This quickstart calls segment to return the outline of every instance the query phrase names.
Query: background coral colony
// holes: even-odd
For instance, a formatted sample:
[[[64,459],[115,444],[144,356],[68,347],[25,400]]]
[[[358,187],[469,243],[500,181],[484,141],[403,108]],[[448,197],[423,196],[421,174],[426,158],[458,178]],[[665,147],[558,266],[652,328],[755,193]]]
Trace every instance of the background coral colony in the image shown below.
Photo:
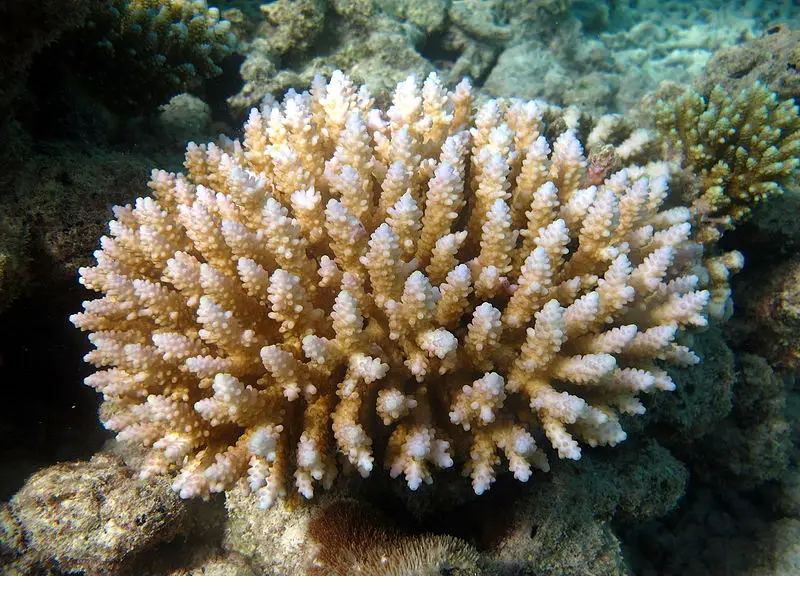
[[[25,0],[9,0],[0,7],[1,172],[0,229],[0,373],[7,399],[0,428],[0,562],[3,574],[342,574],[798,574],[800,518],[798,367],[800,320],[799,214],[800,120],[800,12],[793,2],[590,2],[579,0],[281,0],[271,2],[180,0],[44,0],[34,12]]]

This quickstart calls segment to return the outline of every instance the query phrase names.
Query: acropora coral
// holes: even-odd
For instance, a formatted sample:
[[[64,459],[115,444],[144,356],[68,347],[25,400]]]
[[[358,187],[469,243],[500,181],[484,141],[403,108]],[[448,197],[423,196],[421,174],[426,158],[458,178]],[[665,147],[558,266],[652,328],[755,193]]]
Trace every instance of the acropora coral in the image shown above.
[[[656,126],[671,146],[681,164],[693,170],[699,179],[700,192],[691,209],[703,219],[697,237],[703,242],[714,242],[738,222],[748,218],[755,205],[784,193],[783,183],[798,172],[800,164],[800,111],[792,99],[779,102],[775,93],[758,83],[732,96],[720,85],[715,86],[706,98],[690,88],[674,102],[659,100],[655,112]]]
[[[202,81],[221,74],[220,62],[236,48],[237,39],[229,22],[221,17],[219,9],[208,6],[206,0],[113,0],[91,14],[84,27],[70,32],[58,50],[60,56],[67,56],[76,81],[111,109],[121,113],[151,113],[175,95],[198,86]]]
[[[545,437],[561,458],[579,460],[582,444],[615,446],[626,438],[618,416],[644,413],[643,394],[675,387],[661,363],[690,366],[700,360],[682,341],[682,331],[704,325],[711,292],[699,284],[708,280],[688,207],[669,205],[668,163],[628,165],[596,185],[586,185],[587,160],[573,128],[548,140],[541,106],[535,102],[490,99],[473,114],[472,90],[467,80],[448,92],[433,73],[421,85],[413,75],[398,85],[388,110],[376,109],[368,90],[336,71],[328,83],[318,77],[310,89],[250,111],[242,139],[187,146],[184,174],[153,170],[150,196],[116,208],[93,265],[80,270],[80,283],[101,294],[71,318],[96,347],[85,358],[99,369],[85,381],[104,395],[101,420],[123,440],[151,447],[141,476],[178,471],[172,487],[183,497],[203,497],[241,484],[255,492],[265,508],[294,488],[310,498],[317,483],[329,487],[340,469],[368,476],[379,464],[414,489],[458,462],[479,495],[493,484],[503,455],[516,480],[529,481],[533,469],[550,469],[542,442]]]

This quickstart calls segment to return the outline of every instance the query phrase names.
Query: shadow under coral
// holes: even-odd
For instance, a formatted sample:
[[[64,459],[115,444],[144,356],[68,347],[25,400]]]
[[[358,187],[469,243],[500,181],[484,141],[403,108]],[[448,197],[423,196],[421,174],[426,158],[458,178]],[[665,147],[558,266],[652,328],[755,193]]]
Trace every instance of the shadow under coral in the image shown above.
[[[3,417],[0,421],[0,500],[6,500],[24,483],[25,479],[39,468],[64,460],[89,459],[110,436],[99,424],[96,413],[99,399],[95,392],[83,384],[83,378],[92,371],[81,358],[89,348],[86,338],[70,324],[67,317],[76,310],[85,294],[76,282],[51,277],[48,271],[54,268],[47,254],[37,249],[34,241],[31,261],[34,281],[48,281],[47,287],[34,286],[27,295],[18,299],[0,315],[0,385],[3,391]]]

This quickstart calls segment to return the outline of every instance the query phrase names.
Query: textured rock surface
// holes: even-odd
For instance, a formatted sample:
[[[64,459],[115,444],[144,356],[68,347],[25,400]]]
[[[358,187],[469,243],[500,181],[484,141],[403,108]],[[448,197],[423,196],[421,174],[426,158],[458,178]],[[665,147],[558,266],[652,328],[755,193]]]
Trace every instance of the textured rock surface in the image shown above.
[[[98,454],[90,462],[62,463],[35,473],[0,513],[4,557],[9,571],[100,574],[123,573],[136,555],[158,543],[171,540],[179,530],[188,508],[169,488],[164,479],[145,482],[132,478],[131,473],[119,459],[109,454]]]

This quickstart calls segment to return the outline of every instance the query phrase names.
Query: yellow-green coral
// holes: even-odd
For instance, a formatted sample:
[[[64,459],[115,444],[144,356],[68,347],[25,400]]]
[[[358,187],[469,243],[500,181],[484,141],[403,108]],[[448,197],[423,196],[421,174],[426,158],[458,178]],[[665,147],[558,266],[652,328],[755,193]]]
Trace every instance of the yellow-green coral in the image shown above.
[[[753,205],[784,193],[782,183],[797,172],[800,161],[800,119],[797,106],[792,99],[779,103],[776,96],[761,84],[757,84],[732,97],[720,86],[716,86],[706,99],[691,89],[684,93],[674,103],[660,100],[655,109],[656,125],[667,142],[680,154],[683,165],[695,171],[698,177],[701,193],[692,206],[695,216],[701,224],[701,238],[711,243],[742,220],[748,218]]]
[[[78,82],[94,96],[101,98],[104,104],[113,110],[124,113],[151,112],[177,94],[197,86],[204,80],[221,74],[220,62],[235,49],[237,41],[229,22],[221,18],[218,8],[208,6],[206,0],[113,0],[93,14],[87,26],[75,32],[65,47]]]

